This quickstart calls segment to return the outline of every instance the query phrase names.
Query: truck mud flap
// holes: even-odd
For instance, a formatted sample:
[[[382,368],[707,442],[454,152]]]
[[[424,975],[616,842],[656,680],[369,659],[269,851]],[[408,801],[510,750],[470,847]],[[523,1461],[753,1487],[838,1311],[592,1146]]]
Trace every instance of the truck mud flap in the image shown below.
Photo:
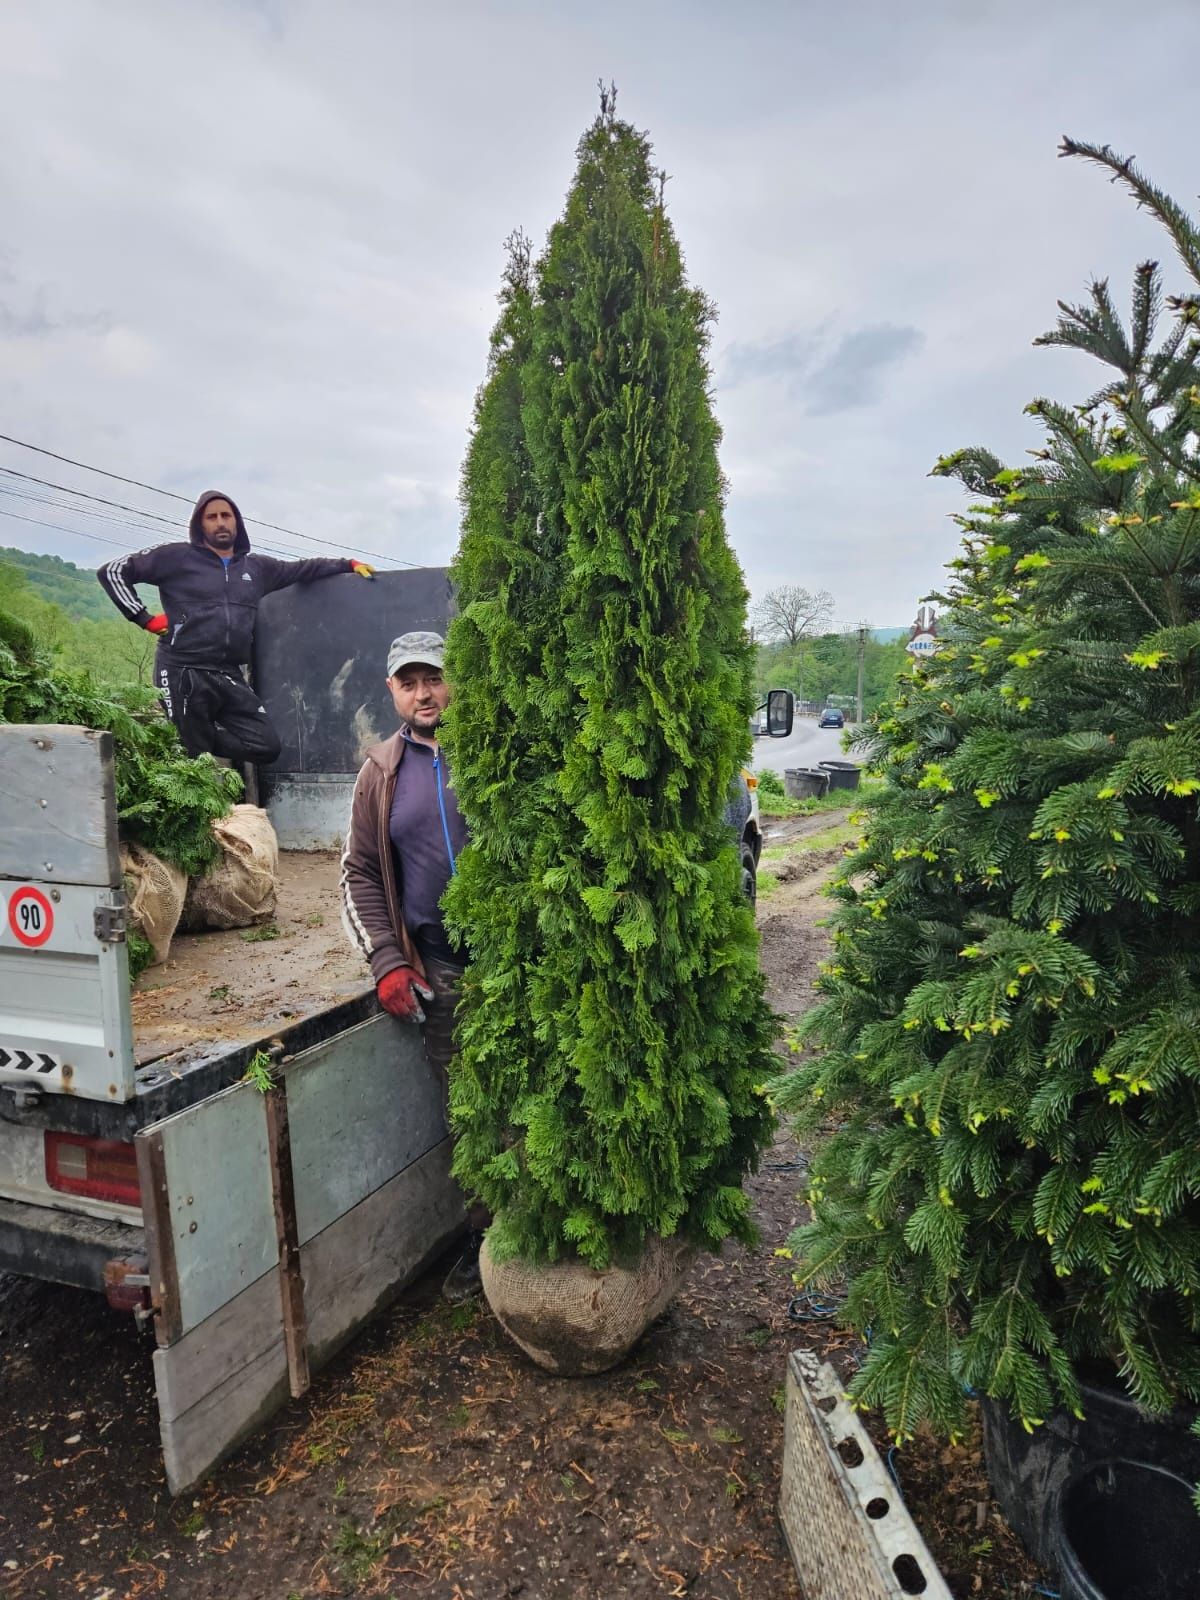
[[[463,1196],[450,1175],[450,1152],[439,1085],[426,1063],[418,1030],[381,1013],[279,1064],[273,1088],[264,1092],[247,1080],[147,1127],[136,1138],[157,1341],[154,1366],[167,1480],[173,1494],[191,1488],[289,1396],[303,1393],[313,1372],[448,1245],[465,1224]]]

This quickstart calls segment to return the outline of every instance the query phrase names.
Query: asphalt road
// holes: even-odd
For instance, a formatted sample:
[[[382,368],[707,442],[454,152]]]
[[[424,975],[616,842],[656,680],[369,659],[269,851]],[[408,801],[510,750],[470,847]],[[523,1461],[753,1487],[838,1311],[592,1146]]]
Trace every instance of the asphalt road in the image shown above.
[[[750,763],[753,770],[766,768],[782,774],[786,768],[810,766],[827,759],[849,759],[842,747],[843,729],[818,729],[815,718],[796,716],[792,734],[786,738],[775,738],[762,735],[754,738]]]

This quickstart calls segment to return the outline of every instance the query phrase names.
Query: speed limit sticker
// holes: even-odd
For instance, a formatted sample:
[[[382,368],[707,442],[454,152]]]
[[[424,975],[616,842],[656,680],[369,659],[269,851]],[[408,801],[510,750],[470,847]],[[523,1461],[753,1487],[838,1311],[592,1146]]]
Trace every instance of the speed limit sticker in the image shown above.
[[[36,948],[45,944],[53,934],[54,912],[50,901],[42,891],[33,885],[23,885],[12,891],[9,899],[7,921],[9,930],[19,943],[27,947]]]

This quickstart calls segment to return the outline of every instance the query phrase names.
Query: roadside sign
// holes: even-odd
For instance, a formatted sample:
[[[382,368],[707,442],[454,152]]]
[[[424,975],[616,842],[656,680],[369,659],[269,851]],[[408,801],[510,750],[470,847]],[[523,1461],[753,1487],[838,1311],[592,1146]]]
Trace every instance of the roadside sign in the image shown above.
[[[932,654],[937,650],[940,640],[933,634],[927,631],[915,634],[906,644],[906,650],[916,656]]]
[[[50,941],[54,926],[54,912],[51,902],[42,890],[31,884],[25,884],[13,890],[9,898],[7,921],[9,930],[18,943],[28,948],[38,948]]]

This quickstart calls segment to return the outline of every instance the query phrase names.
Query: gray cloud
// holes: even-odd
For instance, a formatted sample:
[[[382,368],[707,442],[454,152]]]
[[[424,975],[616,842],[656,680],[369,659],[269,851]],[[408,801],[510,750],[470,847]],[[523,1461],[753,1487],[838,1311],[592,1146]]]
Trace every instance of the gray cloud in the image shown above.
[[[721,388],[727,390],[758,380],[781,378],[794,382],[799,380],[811,367],[821,348],[823,335],[819,332],[791,334],[775,340],[732,344],[724,351],[718,364],[718,381]]]
[[[150,28],[138,7],[59,0],[52,6],[0,6],[0,182],[9,255],[0,254],[0,353],[7,433],[186,495],[219,481],[255,516],[397,561],[446,562],[457,544],[456,485],[502,269],[502,239],[521,223],[539,246],[561,206],[600,74],[617,78],[620,112],[651,132],[691,276],[720,309],[716,400],[731,486],[727,528],[754,592],[785,581],[834,592],[839,616],[899,625],[954,551],[955,486],[925,476],[939,453],[977,441],[1016,461],[1038,435],[1021,408],[1035,392],[1075,399],[1096,387],[1082,357],[1029,345],[1095,272],[1121,285],[1142,256],[1172,259],[1158,228],[1098,174],[1054,155],[1062,130],[1134,151],[1156,182],[1189,204],[1196,178],[1172,109],[1190,97],[1193,51],[1164,54],[1152,96],[1130,96],[1111,30],[1128,26],[1123,0],[1093,0],[1086,37],[1068,9],[1028,0],[963,7],[957,0],[863,0],[854,8],[613,0],[600,11],[536,0],[325,6],[301,0],[158,0]],[[89,540],[4,518],[0,538],[94,565],[134,531],[78,520]],[[1139,16],[1150,37],[1196,37],[1195,0],[1148,0]],[[95,490],[96,480],[4,446],[0,464]],[[1036,228],[984,226],[986,214],[1036,218]]]
[[[0,297],[0,337],[27,338],[45,338],[62,332],[107,333],[113,325],[111,316],[104,312],[56,311],[50,309],[50,293],[45,286],[38,286],[29,293],[20,296],[5,294]],[[6,275],[10,281],[15,281],[11,269]]]
[[[835,350],[804,381],[804,409],[809,416],[828,416],[874,403],[879,397],[885,372],[921,347],[925,337],[917,327],[884,324],[864,328],[843,336]]]
[[[824,331],[794,333],[777,339],[731,345],[722,353],[717,372],[719,389],[726,392],[760,381],[783,380],[786,399],[807,416],[824,416],[873,404],[879,399],[886,371],[920,349],[924,336],[917,327],[879,323],[842,335],[830,351],[828,334]]]

